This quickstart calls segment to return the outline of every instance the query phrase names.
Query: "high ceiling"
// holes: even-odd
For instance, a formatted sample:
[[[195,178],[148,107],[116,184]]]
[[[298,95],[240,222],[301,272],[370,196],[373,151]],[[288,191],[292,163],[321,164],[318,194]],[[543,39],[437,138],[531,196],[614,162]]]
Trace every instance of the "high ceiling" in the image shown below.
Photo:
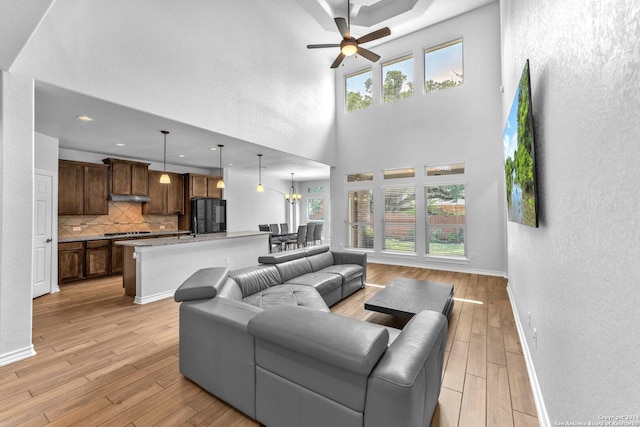
[[[329,179],[329,166],[260,146],[228,136],[125,107],[36,81],[35,92],[36,98],[35,127],[37,132],[59,139],[61,148],[95,152],[106,156],[134,158],[162,162],[162,135],[156,130],[167,129],[172,132],[167,138],[167,163],[192,167],[209,168],[218,167],[218,151],[210,150],[211,156],[202,156],[203,149],[223,144],[223,167],[233,167],[240,171],[255,172],[257,165],[256,154],[263,154],[264,174],[287,179],[290,172],[296,172],[296,180]],[[390,26],[392,35],[376,42],[371,42],[371,46],[399,37],[485,5],[494,0],[352,0],[351,5],[351,17],[352,33],[357,37],[384,26]],[[321,28],[312,34],[314,43],[335,43],[338,33],[332,17],[346,17],[347,2],[340,0],[298,0],[304,12],[310,14]],[[0,43],[0,67],[7,69],[19,53],[38,23],[37,13],[32,11],[23,25],[32,27],[31,32],[21,29],[9,44]],[[0,10],[8,10],[15,0],[0,0]],[[45,16],[49,1],[40,0],[40,12]],[[95,121],[83,122],[76,118],[83,115],[91,116]],[[333,58],[336,52],[332,51],[326,56]]]

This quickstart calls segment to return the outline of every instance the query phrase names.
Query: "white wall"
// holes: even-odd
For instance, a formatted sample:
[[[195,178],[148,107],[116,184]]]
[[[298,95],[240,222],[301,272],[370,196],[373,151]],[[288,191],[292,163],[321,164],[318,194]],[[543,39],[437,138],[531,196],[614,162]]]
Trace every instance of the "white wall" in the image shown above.
[[[31,341],[32,286],[31,275],[33,220],[33,187],[34,183],[33,136],[34,97],[33,81],[9,73],[0,72],[0,243],[0,366],[30,356],[34,353]]]
[[[376,103],[367,109],[349,113],[344,112],[345,75],[360,70],[371,63],[363,60],[361,67],[349,66],[341,67],[336,77],[336,88],[338,135],[337,164],[331,175],[332,247],[343,247],[346,239],[346,193],[345,174],[370,171],[374,172],[374,206],[376,219],[375,250],[368,258],[373,261],[501,275],[506,273],[504,197],[503,192],[500,110],[500,59],[499,8],[497,2],[469,13],[390,42],[372,49],[383,58],[372,65],[374,86],[380,83],[381,63],[409,53],[414,56],[415,95],[389,104]],[[383,194],[380,186],[392,184],[381,180],[381,169],[412,166],[416,168],[416,179],[405,181],[417,185],[417,213],[416,236],[425,236],[423,199],[424,171],[425,164],[441,164],[464,161],[466,170],[464,179],[466,183],[468,261],[446,262],[424,257],[425,247],[424,238],[418,238],[417,255],[397,257],[381,253],[382,240]],[[453,40],[463,36],[464,83],[460,87],[424,95],[424,49]]]
[[[570,2],[513,0],[501,3],[504,93],[502,101],[502,117],[505,122],[525,59],[530,59],[537,167],[540,202],[540,226],[536,229],[513,223],[508,224],[509,287],[526,340],[550,423],[570,421],[597,422],[599,416],[637,415],[640,401],[638,350],[640,346],[639,278],[640,274],[640,207],[637,186],[640,181],[640,128],[637,121],[640,108],[640,52],[640,10],[636,0],[619,0]],[[533,341],[531,330],[537,328],[537,344]],[[527,312],[531,312],[531,328],[527,327]]]
[[[57,174],[58,168],[58,157],[59,141],[55,138],[50,137],[46,135],[35,132],[34,135],[34,165],[35,169],[53,172]],[[57,183],[55,183],[54,191],[57,191]]]
[[[56,2],[12,66],[11,71],[76,92],[304,157],[331,165],[335,140],[333,73],[327,65],[326,56],[308,51],[304,41],[313,31],[323,33],[320,27],[295,0],[270,0],[255,2],[230,2],[194,0],[188,4],[167,0],[112,0],[106,1],[62,0]],[[273,31],[287,20],[295,20],[296,25],[287,25],[288,31]]]

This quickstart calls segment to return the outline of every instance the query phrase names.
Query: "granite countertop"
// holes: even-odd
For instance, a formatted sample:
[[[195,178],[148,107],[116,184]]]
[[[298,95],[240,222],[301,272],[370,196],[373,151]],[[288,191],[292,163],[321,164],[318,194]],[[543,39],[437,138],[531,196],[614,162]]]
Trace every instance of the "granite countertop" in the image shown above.
[[[120,241],[115,244],[125,246],[132,246],[137,248],[144,247],[153,247],[171,245],[184,244],[220,240],[265,235],[269,235],[269,232],[253,231],[240,231],[236,232],[225,232],[206,234],[201,234],[197,236],[192,235],[147,239]]]
[[[153,237],[169,236],[177,234],[181,234],[190,235],[190,231],[178,230],[174,230],[172,231],[163,231],[139,234],[108,236],[101,235],[97,236],[82,236],[62,238],[58,238],[58,243],[78,242],[85,241],[101,240],[124,239],[133,239]]]

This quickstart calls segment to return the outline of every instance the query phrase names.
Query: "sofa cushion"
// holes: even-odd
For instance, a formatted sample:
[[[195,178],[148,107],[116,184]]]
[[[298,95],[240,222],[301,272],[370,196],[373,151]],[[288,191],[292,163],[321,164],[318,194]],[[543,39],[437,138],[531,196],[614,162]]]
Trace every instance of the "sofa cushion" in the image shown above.
[[[293,284],[309,286],[313,287],[322,295],[326,294],[335,289],[340,288],[342,281],[342,276],[333,273],[313,272],[290,279],[286,284]]]
[[[342,264],[338,265],[333,265],[326,267],[318,272],[331,273],[338,274],[343,277],[343,283],[346,283],[354,279],[363,275],[363,268],[361,265],[353,264]]]
[[[224,267],[209,268],[201,269],[192,274],[189,278],[182,283],[175,292],[174,299],[177,302],[204,299],[210,299],[215,297],[220,287],[227,279],[229,269]]]
[[[258,262],[262,264],[277,264],[293,260],[310,256],[316,254],[329,251],[329,246],[325,245],[323,246],[316,246],[284,251],[261,256],[258,258]]]
[[[273,286],[278,285],[282,283],[280,275],[277,269],[273,266],[255,266],[233,271],[229,275],[240,287],[243,298],[251,295]]]
[[[288,284],[271,287],[251,295],[243,298],[243,302],[265,309],[272,307],[285,305],[305,307],[326,312],[330,312],[328,307],[318,292],[313,287],[301,285]]]
[[[224,298],[230,299],[236,301],[241,301],[243,297],[241,289],[239,285],[231,278],[227,278],[227,279],[222,286],[218,288],[217,296]]]
[[[334,265],[334,260],[333,256],[331,252],[326,252],[322,253],[307,257],[310,262],[313,270],[314,271],[318,271],[329,266]]]
[[[291,279],[298,276],[308,273],[312,272],[311,264],[307,258],[302,258],[277,264],[275,264],[275,267],[279,272],[282,283],[285,283]]]

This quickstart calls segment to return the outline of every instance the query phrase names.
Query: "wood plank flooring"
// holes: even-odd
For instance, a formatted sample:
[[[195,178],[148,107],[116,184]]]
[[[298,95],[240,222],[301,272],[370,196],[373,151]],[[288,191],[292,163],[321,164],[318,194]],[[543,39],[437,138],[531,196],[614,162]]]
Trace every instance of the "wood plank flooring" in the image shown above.
[[[61,286],[61,292],[37,298],[33,303],[33,339],[37,356],[0,368],[0,426],[82,425],[131,426],[166,425],[255,426],[259,424],[201,389],[182,376],[178,368],[178,305],[170,298],[144,305],[134,305],[131,298],[123,295],[121,275],[108,278]],[[373,284],[332,307],[333,312],[368,321],[402,328],[406,321],[383,314],[364,310],[363,303],[397,276],[450,283],[454,285],[457,300],[450,319],[442,391],[431,426],[538,426],[535,407],[514,320],[506,291],[506,281],[502,278],[369,263],[367,283]]]

